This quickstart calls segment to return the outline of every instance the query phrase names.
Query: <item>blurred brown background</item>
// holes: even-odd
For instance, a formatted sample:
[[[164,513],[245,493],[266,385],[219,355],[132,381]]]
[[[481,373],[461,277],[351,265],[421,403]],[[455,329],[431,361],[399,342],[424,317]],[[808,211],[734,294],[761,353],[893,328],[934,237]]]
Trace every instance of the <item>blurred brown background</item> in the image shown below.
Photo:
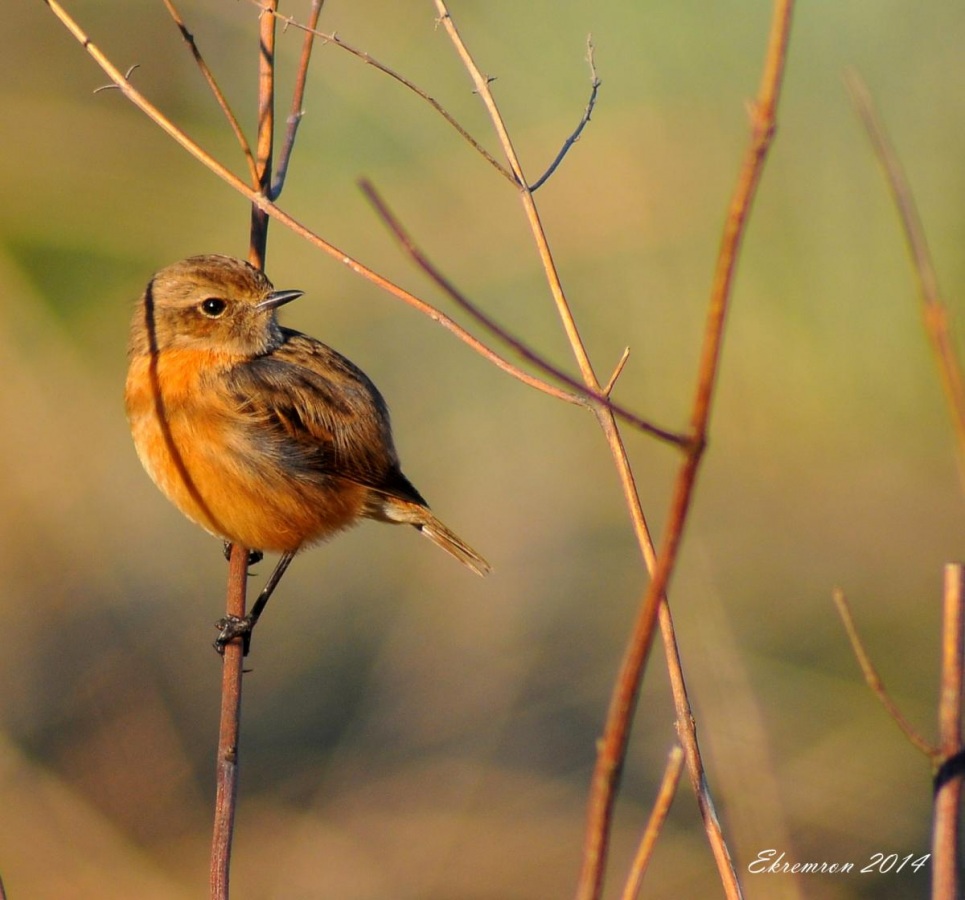
[[[788,860],[869,863],[874,852],[921,855],[929,850],[930,771],[865,690],[829,598],[834,584],[846,589],[873,657],[907,716],[927,735],[934,734],[941,565],[962,556],[963,507],[948,424],[893,208],[842,86],[842,69],[854,65],[870,84],[909,173],[962,341],[965,120],[965,12],[954,3],[839,0],[798,9],[778,132],[741,261],[711,442],[671,600],[711,781],[748,897],[926,897],[929,875],[749,876],[745,867],[765,847],[786,851]],[[370,373],[391,403],[404,467],[440,515],[496,565],[491,579],[475,579],[409,531],[370,524],[298,559],[258,631],[246,682],[234,898],[524,900],[571,896],[578,868],[588,779],[614,673],[645,581],[607,450],[590,416],[531,391],[492,368],[446,333],[273,225],[267,267],[277,286],[307,291],[283,320],[336,346]],[[0,70],[0,400],[5,433],[0,444],[0,870],[11,900],[204,897],[220,665],[209,644],[223,606],[224,567],[219,544],[182,519],[153,488],[135,460],[121,406],[129,307],[154,269],[195,252],[246,252],[248,208],[114,91],[91,93],[107,79],[40,2],[11,4]],[[454,2],[452,12],[496,92],[529,176],[536,178],[577,122],[589,93],[584,41],[592,31],[603,88],[591,125],[538,198],[576,315],[600,373],[631,347],[618,398],[669,428],[685,425],[718,235],[748,129],[745,104],[757,89],[770,3],[527,2]],[[435,302],[446,303],[399,254],[355,186],[370,177],[437,263],[475,300],[551,358],[572,366],[514,194],[423,102],[336,48],[317,45],[302,127],[282,205],[329,240]],[[68,8],[135,83],[215,154],[242,172],[240,153],[161,4],[70,0]],[[428,3],[328,1],[321,24],[415,80],[494,150],[486,119]],[[619,806],[608,896],[616,896],[675,733],[660,653],[648,671]],[[256,9],[247,2],[184,1],[180,8],[245,125],[253,124]],[[688,786],[682,785],[647,882],[648,898],[715,897],[719,886]],[[669,448],[626,434],[645,506],[659,534],[677,457]],[[284,99],[301,37],[293,30],[280,37]],[[282,11],[304,18],[308,3],[287,3]]]

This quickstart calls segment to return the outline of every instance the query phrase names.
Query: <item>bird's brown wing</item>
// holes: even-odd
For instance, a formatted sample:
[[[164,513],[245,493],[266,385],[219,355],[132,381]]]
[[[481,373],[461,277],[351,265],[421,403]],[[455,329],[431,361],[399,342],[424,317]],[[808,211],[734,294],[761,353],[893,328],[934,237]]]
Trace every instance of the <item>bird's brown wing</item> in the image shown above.
[[[388,409],[379,391],[363,372],[344,357],[322,343],[292,330],[284,329],[285,342],[274,351],[235,367],[228,376],[227,387],[237,408],[249,422],[263,452],[297,476],[311,480],[339,477],[424,505],[424,500],[401,472],[392,438]]]

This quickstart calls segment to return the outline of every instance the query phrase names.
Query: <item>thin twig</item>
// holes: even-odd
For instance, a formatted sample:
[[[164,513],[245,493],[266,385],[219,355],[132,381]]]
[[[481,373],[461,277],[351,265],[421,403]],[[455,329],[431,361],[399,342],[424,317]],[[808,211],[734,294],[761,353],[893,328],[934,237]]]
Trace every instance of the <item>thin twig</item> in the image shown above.
[[[249,169],[252,184],[257,183],[257,169],[250,145],[239,122],[202,55],[193,35],[187,27],[183,18],[171,0],[162,0],[191,52],[202,74],[209,86],[218,104],[222,110],[239,144]]]
[[[659,609],[659,621],[676,713],[675,725],[680,745],[684,750],[691,787],[696,798],[703,825],[726,897],[735,900],[742,896],[742,891],[706,776],[697,736],[695,719],[693,715],[684,677],[669,604],[664,596]]]
[[[272,170],[274,146],[275,68],[274,64],[276,21],[272,15],[260,16],[259,53],[259,76],[256,157],[257,193],[267,200],[271,200],[272,182]],[[250,227],[249,261],[257,268],[264,270],[266,258],[269,215],[262,204],[252,201]],[[269,0],[269,8],[273,10],[277,4],[277,0]]]
[[[579,139],[585,127],[590,121],[596,102],[599,89],[602,83],[598,77],[594,57],[594,47],[591,37],[587,37],[587,60],[590,68],[591,84],[591,93],[586,107],[579,123],[575,130],[565,142],[556,157],[541,177],[533,184],[529,186],[529,192],[534,193],[551,177],[572,147]]]
[[[939,369],[940,379],[948,402],[957,441],[960,476],[965,483],[965,378],[951,333],[948,308],[941,296],[936,273],[918,211],[903,169],[865,84],[855,71],[846,73],[846,82],[854,106],[863,123],[894,200],[911,257],[920,297],[924,326]]]
[[[964,772],[962,762],[963,656],[965,652],[965,567],[961,564],[947,564],[944,571],[941,687],[939,705],[939,725],[941,765],[936,781],[932,845],[933,865],[932,899],[941,900],[959,897],[959,836]]]
[[[390,229],[404,250],[423,271],[458,305],[468,313],[487,330],[543,371],[571,387],[581,399],[605,405],[621,418],[629,422],[642,431],[679,446],[686,441],[686,437],[661,428],[612,403],[604,391],[591,390],[546,360],[496,322],[458,290],[438,269],[417,246],[370,182],[362,179],[360,186],[380,217]]]
[[[275,177],[271,187],[270,200],[277,200],[282,191],[290,162],[298,128],[304,114],[303,105],[309,67],[317,23],[325,0],[313,0],[296,75],[291,108],[287,121],[286,133]],[[269,7],[262,7],[275,16],[277,11]]]
[[[894,700],[890,696],[861,639],[856,627],[850,606],[842,589],[836,587],[832,596],[866,683],[884,707],[890,717],[915,747],[930,758],[935,758],[937,751],[907,720]]]
[[[139,91],[126,81],[121,73],[56,0],[42,0],[121,91],[125,97],[193,157],[238,193],[310,244],[345,265],[352,271],[418,311],[446,329],[473,350],[503,371],[537,390],[570,403],[583,404],[583,397],[571,394],[524,371],[486,346],[444,313],[382,276],[321,237],[248,185],[207,152],[169,119]]]
[[[635,900],[639,895],[645,873],[676,793],[684,763],[684,753],[680,745],[675,745],[671,750],[656,800],[643,833],[622,895],[620,900]]]
[[[294,18],[271,10],[263,4],[262,0],[249,0],[263,12],[269,13],[286,25],[310,33],[326,42],[334,45],[388,76],[418,96],[427,103],[477,152],[498,172],[515,186],[517,183],[513,175],[480,144],[469,133],[436,99],[405,77],[365,52],[349,44],[336,34],[321,31],[314,27],[299,22]]]
[[[228,900],[231,853],[237,793],[240,719],[243,666],[243,645],[240,637],[224,646],[221,703],[216,780],[217,785],[210,871],[210,895],[213,900]],[[226,607],[228,616],[245,616],[248,550],[235,543],[232,548],[229,564]]]
[[[603,389],[603,393],[609,397],[625,367],[630,355],[630,348],[628,345],[624,350],[619,360],[606,384]]]
[[[609,709],[592,782],[583,863],[577,895],[580,900],[595,900],[601,893],[614,804],[641,677],[647,661],[658,616],[674,568],[688,514],[707,435],[725,325],[739,251],[753,201],[773,135],[792,18],[793,0],[776,0],[760,91],[754,112],[752,132],[725,224],[711,295],[691,420],[693,437],[692,445],[675,481],[674,492],[665,533],[649,587],[642,602]]]
[[[228,900],[229,878],[237,794],[242,681],[245,650],[244,640],[236,639],[223,647],[223,670],[218,755],[218,784],[211,861],[211,900]],[[261,22],[259,38],[259,71],[258,126],[254,180],[260,196],[266,196],[270,190],[274,133],[274,42],[275,20],[266,16]],[[241,619],[245,616],[249,549],[235,542],[230,553],[225,617]],[[266,255],[269,218],[261,208],[252,202],[248,261],[263,270]]]

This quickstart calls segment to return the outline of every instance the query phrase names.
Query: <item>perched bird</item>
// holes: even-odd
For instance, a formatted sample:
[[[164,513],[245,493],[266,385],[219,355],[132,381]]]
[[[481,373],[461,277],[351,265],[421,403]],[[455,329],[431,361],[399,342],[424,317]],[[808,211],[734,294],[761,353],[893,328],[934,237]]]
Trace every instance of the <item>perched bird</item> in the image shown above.
[[[217,536],[250,549],[282,553],[279,565],[265,589],[271,590],[296,552],[364,519],[409,524],[476,573],[486,575],[491,566],[434,515],[421,495],[401,471],[386,403],[372,381],[350,361],[320,341],[279,325],[275,311],[303,294],[296,290],[275,291],[265,275],[247,262],[223,255],[202,255],[178,262],[154,274],[139,302],[131,326],[125,402],[135,446],[143,466],[160,490],[190,519]],[[247,618],[223,630],[219,644],[249,633],[264,603]]]

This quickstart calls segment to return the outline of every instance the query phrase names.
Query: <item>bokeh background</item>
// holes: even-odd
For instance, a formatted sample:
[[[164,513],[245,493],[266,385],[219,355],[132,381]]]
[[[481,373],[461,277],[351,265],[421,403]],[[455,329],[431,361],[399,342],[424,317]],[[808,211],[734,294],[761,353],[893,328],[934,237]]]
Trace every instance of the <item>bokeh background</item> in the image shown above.
[[[837,0],[799,6],[778,130],[741,261],[710,445],[671,598],[709,775],[748,898],[926,897],[929,875],[751,876],[745,868],[763,848],[785,851],[787,860],[868,863],[874,854],[929,852],[930,765],[908,745],[863,685],[830,600],[835,584],[846,590],[872,655],[904,712],[927,736],[935,733],[942,564],[963,556],[963,506],[951,435],[895,214],[841,81],[849,65],[867,79],[910,175],[962,345],[965,209],[965,9],[943,1]],[[571,896],[578,870],[588,781],[609,692],[645,580],[606,447],[590,416],[532,391],[496,370],[430,322],[273,225],[267,262],[275,284],[307,291],[283,320],[336,346],[367,370],[391,402],[404,468],[441,515],[496,565],[489,580],[475,579],[410,531],[368,524],[298,559],[257,631],[246,687],[233,897],[248,898],[531,900]],[[179,517],[143,475],[130,445],[121,400],[130,307],[154,269],[195,252],[246,252],[248,208],[114,91],[92,92],[107,79],[40,2],[10,4],[0,65],[0,409],[0,869],[11,900],[199,897],[205,894],[220,667],[210,643],[223,603],[225,566],[218,543]],[[617,397],[668,428],[686,425],[714,253],[747,132],[746,104],[756,91],[772,6],[755,2],[453,2],[452,10],[500,102],[529,176],[538,176],[577,122],[590,93],[584,40],[592,32],[603,87],[591,125],[538,198],[573,308],[600,373],[632,348]],[[447,303],[400,254],[355,186],[360,175],[372,179],[435,261],[472,299],[561,365],[573,367],[513,191],[420,100],[335,47],[317,46],[284,206],[329,240],[434,302]],[[68,0],[68,9],[141,89],[213,153],[243,172],[239,151],[161,3]],[[487,121],[429,3],[328,0],[321,25],[409,76],[495,151]],[[655,652],[645,682],[618,810],[607,896],[617,896],[675,733],[662,657]],[[183,1],[180,8],[244,124],[253,125],[256,9],[247,2]],[[720,890],[689,787],[683,783],[645,885],[648,898],[714,897]],[[650,523],[660,533],[677,454],[631,431],[626,437]],[[302,37],[292,30],[279,37],[283,99]],[[303,18],[307,2],[282,7]]]

